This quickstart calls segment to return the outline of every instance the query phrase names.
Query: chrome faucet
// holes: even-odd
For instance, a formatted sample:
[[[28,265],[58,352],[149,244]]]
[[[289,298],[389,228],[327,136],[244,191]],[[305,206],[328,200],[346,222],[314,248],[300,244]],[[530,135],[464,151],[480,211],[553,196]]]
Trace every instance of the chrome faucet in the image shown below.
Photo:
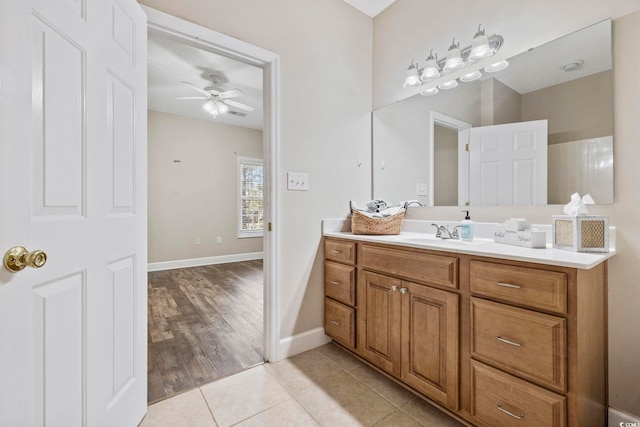
[[[455,226],[453,232],[450,231],[446,226],[433,223],[432,222],[432,226],[436,227],[436,232],[435,236],[436,238],[447,239],[459,239],[459,235],[458,230],[460,226],[460,225]]]

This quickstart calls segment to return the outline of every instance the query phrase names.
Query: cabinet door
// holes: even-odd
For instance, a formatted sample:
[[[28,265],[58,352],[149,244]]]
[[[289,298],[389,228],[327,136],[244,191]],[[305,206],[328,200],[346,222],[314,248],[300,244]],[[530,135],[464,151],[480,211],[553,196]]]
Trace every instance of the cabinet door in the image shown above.
[[[457,294],[407,282],[402,282],[402,324],[401,343],[402,353],[401,374],[403,380],[427,396],[453,409],[458,409],[458,380],[459,362],[458,358],[459,310],[459,298]]]
[[[358,280],[358,345],[361,355],[382,369],[396,376],[400,375],[400,296],[399,289],[402,282],[398,279],[361,270]]]

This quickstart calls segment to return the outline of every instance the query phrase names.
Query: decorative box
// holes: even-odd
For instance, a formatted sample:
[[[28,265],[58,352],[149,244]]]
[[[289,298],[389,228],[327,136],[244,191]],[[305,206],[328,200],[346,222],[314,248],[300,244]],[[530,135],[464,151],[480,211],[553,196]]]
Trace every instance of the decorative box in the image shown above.
[[[580,252],[588,252],[605,253],[609,251],[609,225],[607,216],[585,215],[578,216],[558,215],[554,215],[552,227],[552,240],[554,248],[569,250]]]

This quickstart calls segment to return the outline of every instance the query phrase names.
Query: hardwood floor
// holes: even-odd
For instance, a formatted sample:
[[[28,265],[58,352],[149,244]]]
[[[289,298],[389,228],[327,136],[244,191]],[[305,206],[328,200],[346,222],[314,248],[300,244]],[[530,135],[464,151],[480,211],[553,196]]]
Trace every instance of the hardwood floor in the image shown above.
[[[148,402],[154,402],[223,377],[236,373],[263,362],[263,260],[241,262],[152,272],[148,276]]]

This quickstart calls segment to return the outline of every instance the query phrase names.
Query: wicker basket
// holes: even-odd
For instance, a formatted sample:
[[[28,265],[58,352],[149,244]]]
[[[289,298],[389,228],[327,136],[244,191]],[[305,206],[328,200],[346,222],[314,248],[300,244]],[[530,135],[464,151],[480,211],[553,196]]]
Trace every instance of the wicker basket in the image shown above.
[[[404,209],[396,214],[382,218],[372,218],[356,210],[352,210],[351,215],[351,230],[353,234],[368,235],[396,235],[400,233],[405,213]]]

